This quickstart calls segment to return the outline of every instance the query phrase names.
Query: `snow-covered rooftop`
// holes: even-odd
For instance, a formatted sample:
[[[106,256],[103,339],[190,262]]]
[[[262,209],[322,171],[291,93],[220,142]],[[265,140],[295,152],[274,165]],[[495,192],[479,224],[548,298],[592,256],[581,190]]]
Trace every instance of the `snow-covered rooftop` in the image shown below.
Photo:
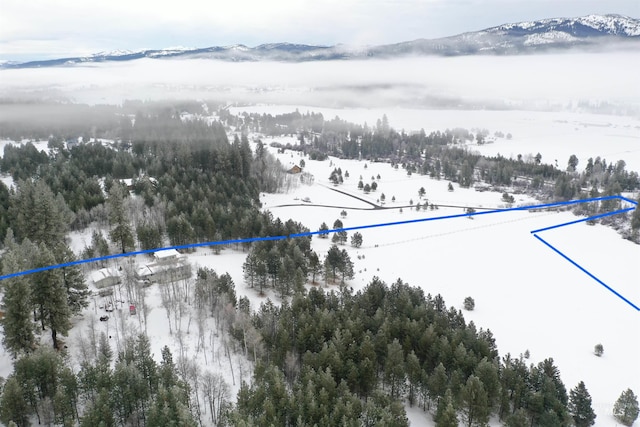
[[[172,258],[180,256],[180,253],[175,249],[170,249],[166,250],[160,251],[154,253],[154,257],[159,260],[163,260]]]

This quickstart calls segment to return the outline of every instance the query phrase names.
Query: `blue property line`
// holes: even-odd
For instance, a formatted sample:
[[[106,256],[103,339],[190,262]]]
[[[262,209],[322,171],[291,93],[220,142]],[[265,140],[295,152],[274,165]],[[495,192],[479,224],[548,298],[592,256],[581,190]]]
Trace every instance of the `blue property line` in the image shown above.
[[[484,215],[495,213],[504,212],[528,210],[539,209],[562,206],[588,202],[610,200],[619,198],[616,196],[605,196],[595,198],[574,200],[570,201],[549,203],[545,204],[525,206],[510,208],[489,210],[485,211],[468,213],[416,219],[384,223],[365,225],[334,229],[329,230],[298,233],[289,235],[290,238],[328,234],[343,231],[349,231],[389,226],[426,222],[444,219],[448,219]]]
[[[620,195],[616,197],[633,204],[637,206],[638,204],[638,202],[633,200]]]
[[[196,243],[190,244],[135,251],[98,257],[72,261],[70,262],[17,272],[0,276],[0,281],[7,279],[50,270],[78,265],[112,259],[121,258],[164,251],[175,249],[186,249],[198,247],[205,247],[228,244],[241,243],[248,243],[256,241],[267,241],[288,239],[283,235],[281,236],[274,236],[217,241]]]
[[[494,213],[550,208],[588,202],[620,199],[638,205],[635,201],[619,196],[606,196],[593,198],[518,207],[450,215],[384,223],[374,224],[329,230],[298,233],[287,235],[247,238],[197,243],[128,252],[80,260],[13,273],[0,276],[0,281],[11,278],[56,269],[106,260],[133,256],[175,249],[175,250],[214,246],[227,244],[250,243],[258,241],[270,241],[332,233],[338,232],[416,223],[464,217],[469,217]],[[625,212],[634,208],[630,208],[617,212],[605,214],[596,217],[605,216]],[[593,219],[593,217],[572,222],[572,223]],[[618,295],[617,293],[594,277],[599,282]],[[590,273],[578,266],[580,268],[592,277]],[[570,223],[558,225],[568,225]]]
[[[628,212],[635,209],[635,207],[630,207],[632,208],[623,209],[605,213],[573,221],[552,226],[544,228],[531,231],[532,235],[533,234],[569,225],[576,224],[582,222],[593,220],[605,217],[619,214],[623,213]]]
[[[581,266],[574,261],[549,243],[543,239],[537,234],[534,234],[535,239],[536,238],[554,251],[590,277],[625,302],[635,309],[635,310],[640,311],[640,307],[637,306],[630,301],[622,295],[606,284],[601,280]]]

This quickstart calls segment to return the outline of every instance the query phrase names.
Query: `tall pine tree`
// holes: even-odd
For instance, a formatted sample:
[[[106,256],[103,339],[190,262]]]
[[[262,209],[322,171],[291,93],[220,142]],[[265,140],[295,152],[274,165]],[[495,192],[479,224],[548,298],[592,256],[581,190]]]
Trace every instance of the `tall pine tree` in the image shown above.
[[[573,419],[576,427],[588,427],[594,424],[596,416],[591,406],[592,402],[591,397],[586,388],[584,382],[581,381],[574,389],[570,390],[568,407],[569,413]]]
[[[35,346],[34,326],[31,317],[32,306],[31,301],[31,291],[27,277],[23,276],[19,276],[8,279],[4,282],[4,290],[3,303],[5,307],[5,314],[2,320],[3,334],[2,342],[4,346],[12,355],[15,358],[23,353],[29,353]],[[16,255],[15,250],[9,250],[3,258],[3,266],[2,271],[4,275],[14,273],[22,269],[19,265]]]
[[[471,375],[464,386],[461,391],[462,406],[462,410],[467,427],[478,425],[482,426],[488,424],[490,411],[488,397],[483,384],[477,376]]]
[[[37,312],[43,331],[47,325],[50,329],[54,348],[58,348],[58,344],[57,333],[65,335],[71,327],[70,319],[71,317],[71,311],[68,304],[67,294],[62,273],[59,269],[52,269],[32,274],[32,299],[37,311]],[[44,244],[40,244],[38,257],[36,261],[36,268],[47,267],[55,264],[55,259],[52,253]]]
[[[133,230],[127,215],[125,204],[126,189],[120,183],[114,183],[109,192],[108,202],[109,214],[109,221],[112,228],[109,234],[110,240],[124,253],[134,248],[134,239]]]
[[[77,265],[73,265],[66,267],[60,268],[62,278],[67,294],[67,302],[72,315],[78,315],[83,309],[87,307],[89,303],[88,299],[91,293],[88,288],[83,273]],[[75,256],[67,244],[62,243],[56,249],[56,262],[59,264],[65,264],[73,262],[77,260]]]
[[[638,417],[640,410],[637,397],[631,389],[628,389],[622,393],[614,405],[613,412],[615,418],[625,426],[631,426]]]
[[[439,400],[435,417],[434,418],[437,427],[459,427],[458,419],[456,411],[453,405],[453,401],[451,392],[448,388],[443,398]]]

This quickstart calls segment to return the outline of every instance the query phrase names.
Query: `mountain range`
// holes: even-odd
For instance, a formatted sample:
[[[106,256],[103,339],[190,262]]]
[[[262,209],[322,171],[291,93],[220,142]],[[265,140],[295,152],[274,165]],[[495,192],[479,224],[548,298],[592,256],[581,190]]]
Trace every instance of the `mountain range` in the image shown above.
[[[264,44],[254,47],[240,45],[199,48],[185,48],[181,47],[155,50],[101,52],[90,56],[31,61],[22,63],[8,62],[0,64],[0,68],[32,68],[112,61],[127,61],[145,58],[161,59],[166,58],[199,58],[232,61],[291,61],[338,60],[372,58],[389,58],[412,55],[428,55],[451,56],[484,54],[511,55],[555,51],[579,47],[588,50],[603,50],[615,45],[640,48],[640,19],[613,14],[603,15],[591,15],[575,18],[554,18],[528,22],[513,23],[439,39],[422,39],[387,45],[356,47],[344,45],[321,46],[287,43]]]

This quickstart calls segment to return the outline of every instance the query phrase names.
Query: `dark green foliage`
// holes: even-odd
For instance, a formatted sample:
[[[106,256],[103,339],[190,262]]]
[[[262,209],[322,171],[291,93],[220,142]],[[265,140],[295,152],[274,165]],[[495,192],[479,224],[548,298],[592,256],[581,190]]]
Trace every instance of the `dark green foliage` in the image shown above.
[[[31,292],[33,304],[37,312],[39,322],[43,330],[47,327],[51,330],[51,334],[54,348],[58,348],[57,334],[66,335],[71,327],[70,321],[72,313],[69,307],[67,291],[65,285],[63,273],[61,269],[53,269],[33,274],[31,279],[32,287]],[[37,250],[39,252],[34,265],[35,268],[47,267],[56,264],[54,256],[42,242]]]
[[[43,180],[33,181],[29,179],[17,182],[17,192],[11,196],[9,212],[10,225],[14,232],[17,242],[21,242],[27,238],[37,244],[43,243],[52,248],[61,243],[73,219],[73,215],[60,195],[56,196]]]
[[[325,232],[329,230],[329,229],[326,223],[324,222],[323,222],[320,227],[319,230],[320,233],[317,235],[321,238],[327,238],[328,236],[329,235],[323,232]]]
[[[362,234],[358,232],[356,232],[352,235],[351,240],[351,245],[356,248],[358,248],[362,245],[363,241]]]
[[[34,324],[31,317],[32,309],[31,288],[27,277],[21,276],[4,280],[4,287],[3,302],[5,309],[4,317],[1,322],[3,331],[3,335],[2,342],[5,348],[11,353],[14,358],[21,354],[30,352],[35,346]],[[22,269],[17,259],[16,248],[7,251],[2,260],[2,273],[7,274],[14,273]]]
[[[436,412],[434,419],[437,427],[457,427],[459,426],[457,414],[454,406],[453,405],[453,400],[451,390],[448,388],[443,398],[439,399]]]
[[[150,222],[145,222],[140,224],[136,228],[136,233],[141,250],[149,250],[162,247],[163,245],[163,231],[162,227],[157,224]]]
[[[633,230],[639,230],[640,228],[640,196],[637,201],[638,203],[635,208],[632,215],[631,224]]]
[[[465,423],[467,427],[478,426],[485,426],[489,419],[490,409],[488,396],[483,384],[477,376],[472,375],[468,379],[465,385],[461,390],[461,409],[463,413]]]
[[[395,340],[387,346],[387,353],[384,366],[384,376],[390,395],[392,399],[398,399],[404,395],[404,389],[406,377],[406,372],[404,362],[404,355],[402,347],[397,339],[393,339]]]
[[[553,358],[549,358],[532,367],[529,378],[530,384],[529,411],[534,424],[543,426],[550,425],[563,425],[570,422],[570,418],[567,410],[568,398],[565,386],[560,379],[560,374],[558,369],[554,364]]]
[[[602,344],[596,344],[594,347],[594,354],[599,357],[604,353],[604,349]]]
[[[125,199],[128,195],[126,188],[119,184],[114,184],[109,191],[109,196],[107,200],[109,209],[109,221],[112,228],[109,234],[110,239],[118,248],[122,254],[134,248],[134,243],[133,232],[125,205]]]
[[[484,411],[489,412],[487,389],[495,394],[495,373],[490,363],[497,355],[490,332],[477,332],[474,327],[467,327],[460,313],[447,311],[441,297],[426,297],[420,289],[409,287],[400,280],[390,287],[376,279],[356,295],[348,291],[325,293],[313,287],[306,297],[296,294],[289,303],[278,307],[265,303],[254,317],[253,323],[261,334],[264,347],[262,360],[265,365],[257,371],[252,387],[245,386],[238,397],[238,407],[233,417],[260,425],[268,420],[278,426],[283,421],[323,425],[335,419],[328,401],[324,407],[318,404],[322,386],[315,382],[321,381],[330,397],[331,390],[344,388],[343,402],[350,402],[354,414],[344,420],[360,420],[367,425],[376,425],[374,419],[405,419],[394,408],[405,398],[426,405],[443,397],[448,388],[452,388],[454,399],[460,393],[466,378],[474,372],[478,364],[482,362],[477,371],[490,384],[483,390],[487,407]],[[300,354],[301,374],[293,380],[292,393],[287,389],[285,376],[286,356],[289,351]],[[453,368],[451,359],[454,349],[460,346],[474,350],[465,351],[462,370]],[[388,404],[372,405],[372,398],[383,391]],[[276,401],[264,406],[259,403],[268,395],[283,396]],[[296,390],[301,390],[298,400],[292,405],[290,393],[298,397]],[[447,375],[445,364],[452,367],[453,376]],[[433,381],[427,380],[432,372]],[[301,407],[305,413],[296,412]],[[336,256],[342,251],[334,250]],[[366,404],[359,399],[368,399]],[[348,426],[352,421],[343,421]]]
[[[473,298],[471,297],[466,297],[464,300],[464,306],[465,310],[471,311],[474,310],[475,306],[475,302]]]
[[[352,279],[354,274],[353,265],[348,254],[344,249],[340,250],[336,245],[332,245],[328,251],[324,261],[325,273],[326,278],[335,282],[337,278],[337,273],[340,273],[341,277],[341,283],[344,283],[345,279]]]
[[[613,409],[613,414],[615,418],[625,426],[632,426],[640,413],[640,409],[637,397],[631,389],[627,389],[626,391],[623,391],[618,399],[615,403]]]
[[[30,425],[29,420],[29,416],[31,412],[27,402],[24,398],[24,392],[20,384],[13,375],[7,379],[4,385],[0,399],[0,419],[5,425],[9,425],[10,422],[14,422],[17,427],[25,427]]]
[[[237,303],[237,299],[235,289],[235,285],[231,277],[228,273],[220,276],[214,271],[208,268],[200,268],[197,272],[195,286],[195,303],[198,308],[205,309],[213,316],[219,310],[223,310],[228,303],[235,307]]]
[[[83,274],[78,265],[62,267],[60,270],[62,276],[62,280],[67,294],[67,304],[72,315],[79,315],[83,309],[89,305],[89,297],[91,293],[87,285]],[[61,244],[56,247],[56,264],[66,264],[76,261],[77,259],[67,244]]]
[[[333,243],[344,244],[347,242],[347,232],[342,230],[341,231],[337,231],[333,233],[332,240]],[[341,220],[337,219],[338,220],[334,221],[333,228],[335,230],[339,230],[343,228],[343,224]]]
[[[594,424],[596,416],[591,406],[592,402],[591,397],[586,388],[585,384],[581,381],[575,388],[571,390],[569,396],[568,411],[572,418],[576,427],[588,427]]]
[[[530,423],[525,410],[523,409],[518,409],[512,414],[506,417],[506,421],[505,425],[508,427],[529,427]]]
[[[0,182],[0,241],[4,241],[7,231],[9,227],[9,222],[8,213],[10,205],[10,194],[8,189],[4,182]]]

